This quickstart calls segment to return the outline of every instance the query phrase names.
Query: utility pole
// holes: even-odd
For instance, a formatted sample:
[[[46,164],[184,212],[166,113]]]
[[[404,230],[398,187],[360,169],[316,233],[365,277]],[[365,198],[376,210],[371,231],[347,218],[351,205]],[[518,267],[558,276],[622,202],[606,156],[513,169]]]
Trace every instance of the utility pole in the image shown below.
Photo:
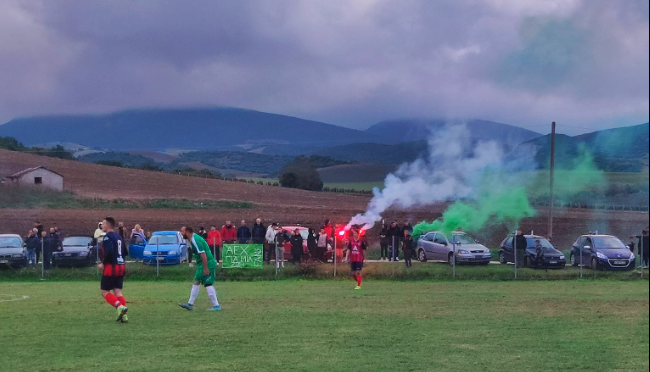
[[[552,241],[553,233],[553,220],[554,198],[554,177],[555,155],[555,145],[556,123],[552,121],[551,141],[550,164],[550,194],[548,230],[548,238]]]

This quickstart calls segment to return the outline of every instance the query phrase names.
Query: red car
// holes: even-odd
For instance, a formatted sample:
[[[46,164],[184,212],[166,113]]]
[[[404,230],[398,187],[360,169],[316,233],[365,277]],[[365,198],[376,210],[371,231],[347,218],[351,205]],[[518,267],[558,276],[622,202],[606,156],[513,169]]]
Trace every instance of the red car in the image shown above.
[[[303,240],[303,260],[311,260],[311,255],[307,246],[307,240],[309,232],[309,229],[304,227],[298,226],[282,226],[282,232],[286,234],[290,237],[296,229],[298,229]],[[291,252],[291,243],[287,240],[284,244],[284,254],[285,260],[292,260],[293,256]],[[331,259],[332,253],[331,251],[326,251],[324,257],[326,261]]]

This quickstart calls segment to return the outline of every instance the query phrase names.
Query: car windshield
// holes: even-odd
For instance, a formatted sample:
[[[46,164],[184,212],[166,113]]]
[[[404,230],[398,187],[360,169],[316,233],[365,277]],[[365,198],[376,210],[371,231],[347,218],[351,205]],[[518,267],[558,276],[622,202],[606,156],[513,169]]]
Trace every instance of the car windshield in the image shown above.
[[[173,235],[155,235],[153,236],[152,236],[148,243],[148,244],[159,245],[171,245],[178,244],[177,236]]]
[[[92,238],[86,237],[68,237],[63,240],[62,245],[65,246],[75,246],[86,247],[91,244]]]
[[[595,248],[600,249],[627,249],[625,245],[616,237],[592,237],[593,243],[594,241]]]
[[[453,237],[453,242],[457,244],[476,244],[476,241],[472,237],[467,234],[462,233],[464,234],[454,234]]]
[[[22,239],[21,239],[17,237],[4,237],[0,238],[0,248],[22,248],[23,244]]]

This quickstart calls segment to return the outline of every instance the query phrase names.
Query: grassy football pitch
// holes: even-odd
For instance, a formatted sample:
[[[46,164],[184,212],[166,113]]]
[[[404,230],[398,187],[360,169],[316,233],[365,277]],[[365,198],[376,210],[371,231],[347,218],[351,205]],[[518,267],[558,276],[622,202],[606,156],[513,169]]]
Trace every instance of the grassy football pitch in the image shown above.
[[[97,282],[0,283],[0,365],[4,371],[392,371],[540,371],[563,370],[606,371],[647,371],[649,366],[649,291],[647,281],[612,281],[496,282],[465,281],[453,282],[398,282],[367,280],[362,291],[353,291],[353,281],[282,280],[274,282],[229,282],[216,284],[224,312],[209,314],[207,294],[202,290],[193,313],[179,308],[176,303],[187,300],[190,284],[175,282],[126,282],[125,294],[129,302],[129,324],[115,324],[115,311],[100,298]]]

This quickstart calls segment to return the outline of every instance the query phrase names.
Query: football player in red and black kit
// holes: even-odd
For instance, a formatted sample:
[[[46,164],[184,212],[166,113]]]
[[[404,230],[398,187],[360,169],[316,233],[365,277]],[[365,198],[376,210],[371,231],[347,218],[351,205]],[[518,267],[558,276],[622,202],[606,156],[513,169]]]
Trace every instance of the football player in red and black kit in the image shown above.
[[[365,257],[365,253],[367,246],[365,242],[360,239],[360,235],[358,231],[354,229],[353,234],[353,238],[347,244],[346,261],[350,263],[351,269],[351,276],[353,276],[357,283],[355,290],[360,290],[362,282],[362,276],[361,272],[363,267]]]
[[[102,262],[97,266],[102,270],[101,287],[101,293],[107,303],[117,309],[117,322],[128,323],[126,300],[122,293],[125,270],[125,262],[124,264],[122,241],[119,235],[114,231],[115,221],[112,217],[106,217],[102,224],[102,228],[105,233],[102,243],[102,248],[103,257]]]

